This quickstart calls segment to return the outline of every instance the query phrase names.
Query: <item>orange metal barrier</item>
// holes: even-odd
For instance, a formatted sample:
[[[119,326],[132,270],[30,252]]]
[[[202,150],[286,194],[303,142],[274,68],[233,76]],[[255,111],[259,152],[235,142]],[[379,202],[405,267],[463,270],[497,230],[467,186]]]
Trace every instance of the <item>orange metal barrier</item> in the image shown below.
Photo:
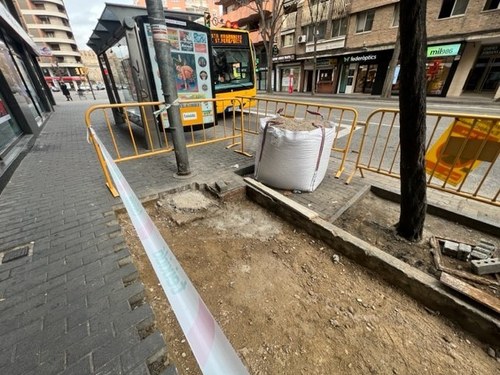
[[[129,103],[96,105],[89,107],[85,114],[85,121],[88,128],[92,127],[103,141],[113,150],[111,153],[115,162],[122,162],[171,152],[175,149],[170,139],[168,128],[162,126],[166,117],[166,110],[159,110],[164,106],[164,102],[143,102],[141,103]],[[226,140],[231,142],[226,148],[241,146],[233,151],[249,156],[245,151],[244,135],[241,117],[237,111],[242,107],[242,101],[236,98],[231,99],[205,99],[183,100],[179,101],[187,148],[196,147]],[[112,182],[105,164],[101,150],[93,138],[92,133],[88,132],[94,146],[106,180],[106,184],[114,197],[119,195]],[[214,121],[209,123],[199,122],[203,108],[207,110],[212,110]],[[223,113],[217,119],[215,109],[217,105],[224,105],[232,109]],[[199,115],[196,119],[191,119],[190,113],[194,108]],[[222,101],[226,103],[218,103]],[[219,125],[215,125],[216,121]]]
[[[500,166],[497,162],[500,151],[500,118],[492,116],[442,112],[427,112],[427,131],[426,158],[427,186],[436,189],[468,198],[499,206],[500,184]],[[370,114],[367,118],[361,140],[355,169],[347,180],[348,184],[357,170],[363,175],[364,170],[399,178],[399,153],[400,149],[399,136],[399,110],[393,109],[378,109]]]
[[[292,118],[312,118],[317,115],[310,113],[312,112],[319,113],[323,119],[330,121],[336,125],[336,131],[332,151],[336,152],[341,154],[341,162],[335,177],[339,178],[344,170],[347,154],[349,150],[353,134],[356,127],[358,116],[358,112],[353,107],[343,107],[331,105],[318,104],[280,99],[253,97],[237,97],[243,101],[251,101],[251,107],[241,109],[242,117],[243,132],[253,134],[259,134],[260,118],[275,116],[279,113],[282,116]]]

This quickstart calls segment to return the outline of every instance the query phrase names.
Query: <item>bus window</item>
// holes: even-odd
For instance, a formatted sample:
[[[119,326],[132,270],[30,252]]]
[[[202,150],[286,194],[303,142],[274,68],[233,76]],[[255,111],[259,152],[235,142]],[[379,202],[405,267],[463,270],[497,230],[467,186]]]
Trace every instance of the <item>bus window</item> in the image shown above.
[[[215,86],[216,92],[218,89],[231,88],[232,86],[239,87],[252,87],[253,83],[250,76],[251,56],[249,50],[233,50],[213,48],[215,76]]]
[[[246,38],[240,38],[243,42],[239,44],[231,44],[232,39],[226,38],[228,42],[223,45],[218,45],[213,42],[212,49],[214,68],[215,91],[218,92],[231,91],[239,89],[248,89],[254,87],[253,76],[252,72],[254,63],[253,64],[251,49]],[[218,38],[220,44],[225,40],[221,38]],[[212,31],[213,34],[217,31]],[[228,34],[231,32],[225,32]]]

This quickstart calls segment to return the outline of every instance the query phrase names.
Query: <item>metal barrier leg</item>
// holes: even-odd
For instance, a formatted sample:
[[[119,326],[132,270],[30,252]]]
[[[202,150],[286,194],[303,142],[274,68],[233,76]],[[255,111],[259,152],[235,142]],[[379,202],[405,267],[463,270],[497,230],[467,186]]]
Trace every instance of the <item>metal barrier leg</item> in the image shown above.
[[[95,141],[92,135],[90,137],[95,148],[98,158],[100,164],[104,174],[106,181],[106,185],[110,191],[114,198],[119,196],[119,194],[113,183],[108,170],[101,150],[97,143]]]

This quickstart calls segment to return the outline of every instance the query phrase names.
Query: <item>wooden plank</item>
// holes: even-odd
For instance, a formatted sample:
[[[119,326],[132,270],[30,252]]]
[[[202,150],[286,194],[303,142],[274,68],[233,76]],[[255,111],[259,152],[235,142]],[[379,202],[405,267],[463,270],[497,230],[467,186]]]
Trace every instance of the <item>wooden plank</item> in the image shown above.
[[[440,279],[442,283],[459,292],[469,297],[500,314],[500,299],[490,295],[472,286],[467,283],[460,280],[444,272],[442,272]]]

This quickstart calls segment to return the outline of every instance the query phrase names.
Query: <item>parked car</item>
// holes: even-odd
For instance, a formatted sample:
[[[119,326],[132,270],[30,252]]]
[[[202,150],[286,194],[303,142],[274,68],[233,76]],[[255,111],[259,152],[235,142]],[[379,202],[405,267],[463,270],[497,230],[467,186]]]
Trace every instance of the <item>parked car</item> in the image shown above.
[[[95,87],[96,89],[97,90],[103,90],[105,89],[105,85],[100,83],[98,85],[97,83]]]
[[[90,88],[90,86],[86,85],[81,85],[79,88],[81,90],[88,91],[92,90]]]
[[[59,92],[61,91],[59,87],[55,86],[51,86],[51,91],[54,92]]]

